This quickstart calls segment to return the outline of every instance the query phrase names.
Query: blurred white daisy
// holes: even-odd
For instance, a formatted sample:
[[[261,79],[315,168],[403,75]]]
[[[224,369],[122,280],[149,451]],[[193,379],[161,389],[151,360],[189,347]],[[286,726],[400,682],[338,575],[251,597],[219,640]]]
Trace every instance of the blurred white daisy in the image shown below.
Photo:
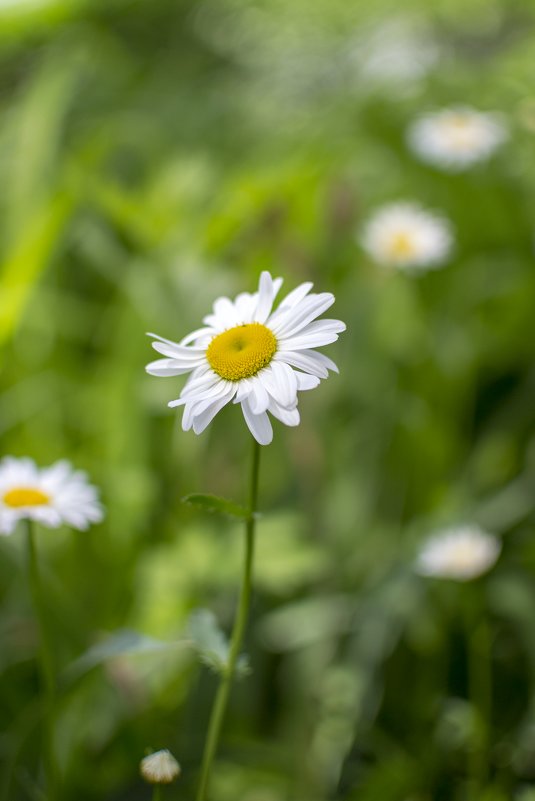
[[[200,434],[228,402],[240,403],[246,423],[255,439],[262,445],[270,444],[273,434],[268,412],[288,426],[299,425],[298,391],[312,389],[328,376],[328,370],[338,371],[336,366],[328,357],[312,349],[334,342],[347,326],[338,320],[315,320],[335,302],[332,293],[310,294],[312,283],[304,283],[288,294],[274,312],[273,303],[282,283],[280,278],[273,280],[269,272],[262,272],[257,293],[240,293],[233,301],[225,297],[218,298],[213,305],[213,312],[204,318],[205,327],[190,333],[179,344],[150,333],[154,337],[153,348],[166,357],[146,365],[147,372],[157,376],[173,376],[192,373],[178,399],[170,402],[169,407],[184,405],[182,428]]]
[[[398,84],[414,82],[426,75],[436,64],[440,55],[440,51],[429,30],[420,20],[394,17],[365,31],[355,44],[354,51],[354,59],[360,67],[364,78],[374,81],[394,82]]]
[[[0,534],[11,534],[20,519],[31,519],[52,528],[65,524],[81,530],[87,529],[91,523],[101,522],[103,516],[103,511],[98,499],[97,490],[88,482],[86,473],[74,470],[68,461],[60,461],[47,468],[39,468],[31,458],[23,458],[5,457],[0,463]]]
[[[419,272],[439,268],[447,258],[452,248],[453,238],[449,222],[436,214],[428,212],[415,203],[400,202],[386,205],[378,210],[365,225],[361,238],[361,244],[375,262],[381,265],[414,272]]]
[[[447,171],[460,172],[479,162],[486,160],[507,139],[507,130],[499,115],[477,111],[469,107],[460,106],[423,115],[408,128],[407,140],[411,149],[421,160]]]
[[[501,543],[498,538],[484,531],[475,525],[465,525],[460,527],[443,530],[432,537],[424,544],[417,558],[416,571],[423,575],[444,578],[449,578],[460,581],[469,581],[487,572],[496,562],[501,550]]]
[[[143,778],[148,782],[154,784],[170,784],[180,775],[181,769],[179,764],[169,750],[164,749],[147,756],[140,762],[140,772]]]

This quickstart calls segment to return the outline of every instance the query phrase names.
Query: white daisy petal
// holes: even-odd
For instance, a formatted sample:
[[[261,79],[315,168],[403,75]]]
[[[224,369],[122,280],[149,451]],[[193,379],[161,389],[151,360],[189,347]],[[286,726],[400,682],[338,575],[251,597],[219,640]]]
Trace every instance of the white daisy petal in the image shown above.
[[[296,374],[286,362],[274,360],[271,364],[262,374],[262,378],[269,393],[277,403],[285,407],[289,407],[295,402],[297,394],[297,383]]]
[[[323,293],[307,297],[297,306],[287,310],[285,314],[270,327],[274,334],[279,338],[286,337],[298,332],[313,320],[329,308],[334,302],[334,296],[330,293]]]
[[[236,383],[238,384],[235,398],[234,399],[234,403],[241,403],[242,400],[248,397],[252,394],[253,390],[253,384],[251,379],[244,379]]]
[[[314,335],[320,333],[340,333],[346,330],[346,325],[342,321],[326,319],[324,320],[318,320],[310,323],[298,332],[300,337],[308,335]]]
[[[182,339],[179,344],[182,346],[188,345],[192,342],[203,339],[213,337],[217,332],[213,328],[209,327],[204,327],[192,332]]]
[[[301,358],[305,357],[313,360],[317,364],[321,365],[327,369],[338,374],[339,370],[335,362],[321,352],[305,349],[296,354]],[[308,369],[307,372],[311,372]]]
[[[178,362],[174,359],[168,358],[154,361],[146,365],[146,372],[152,375],[165,377],[168,376],[176,376],[190,372],[194,368],[190,367],[178,366]]]
[[[232,301],[229,298],[223,297],[214,302],[213,307],[213,313],[221,322],[225,327],[235,325],[237,321],[235,307]]]
[[[250,407],[248,397],[241,404],[244,417],[247,425],[252,435],[260,445],[267,445],[271,443],[273,436],[273,430],[268,416],[266,412],[256,415]]]
[[[290,337],[281,342],[279,349],[281,354],[285,353],[289,351],[305,349],[324,346],[332,343],[338,340],[338,333],[319,333],[301,336],[300,334],[296,336]]]
[[[156,334],[151,332],[147,332],[146,336],[152,337],[152,338],[157,340],[160,342],[165,343],[171,346],[175,346],[178,344],[177,343],[173,341],[160,336]]]
[[[7,536],[13,533],[19,518],[15,516],[0,515],[0,536]]]
[[[73,486],[77,481],[85,482],[87,478],[86,474],[79,471],[74,471],[72,466],[69,461],[63,459],[57,462],[50,467],[41,469],[40,476],[42,485],[47,488],[60,488],[65,482],[70,475]]]
[[[204,390],[197,393],[192,391],[185,395],[183,391],[181,398],[169,402],[168,405],[171,408],[177,407],[185,404],[194,397],[196,401],[200,401],[209,400],[214,401],[223,396],[227,393],[229,382],[219,379],[218,379],[204,389]]]
[[[184,432],[188,431],[192,428],[193,424],[193,420],[195,412],[199,405],[194,402],[189,402],[184,405],[182,420],[182,428]]]
[[[300,419],[298,408],[288,409],[278,404],[272,398],[268,408],[269,412],[281,422],[286,425],[292,427],[299,425]]]
[[[292,308],[299,304],[303,300],[313,287],[313,282],[305,282],[289,293],[282,301],[277,313],[287,309],[288,308]]]
[[[319,377],[300,372],[296,372],[295,374],[297,382],[297,390],[302,391],[310,390],[315,388],[319,385],[320,381]]]
[[[245,292],[238,295],[235,300],[235,305],[239,319],[244,324],[252,323],[257,304],[256,295]]]
[[[209,366],[199,368],[191,374],[188,380],[184,386],[181,393],[181,398],[189,397],[189,395],[193,396],[200,392],[202,392],[222,379],[212,371]]]
[[[175,359],[185,364],[194,363],[202,359],[205,351],[203,347],[181,346],[176,343],[172,345],[156,341],[152,343],[152,347],[158,352],[167,357]]]
[[[239,313],[234,303],[228,297],[221,297],[214,302],[213,307],[213,312],[203,318],[203,323],[212,328],[217,332],[223,331],[239,323]]]
[[[182,429],[201,433],[227,403],[241,404],[247,426],[260,444],[269,444],[273,435],[268,412],[290,427],[299,424],[298,392],[316,388],[321,378],[327,378],[329,370],[338,371],[336,366],[330,359],[312,350],[336,340],[346,326],[338,320],[316,320],[335,300],[331,293],[310,294],[312,283],[302,284],[282,300],[278,309],[272,311],[274,300],[282,284],[282,278],[273,279],[267,271],[260,276],[258,293],[239,293],[234,300],[219,298],[213,305],[213,312],[204,318],[205,327],[196,330],[177,343],[158,336],[152,346],[167,358],[151,362],[146,371],[158,376],[174,376],[185,372],[190,375],[178,398],[168,403],[170,407],[183,407]]]
[[[254,414],[261,414],[267,410],[269,403],[269,397],[268,392],[260,378],[251,380],[252,390],[248,397],[251,408]]]
[[[263,271],[260,277],[258,295],[258,302],[253,319],[257,322],[264,323],[271,312],[274,299],[274,291],[273,280],[268,271]]]
[[[193,417],[193,429],[196,434],[202,433],[220,410],[228,403],[235,392],[235,388],[229,388],[227,393],[214,402],[213,402],[202,411]]]
[[[274,357],[274,361],[282,360],[288,364],[314,376],[321,378],[328,378],[328,367],[320,358],[328,359],[323,354],[310,350],[305,349],[303,350],[294,352],[289,350],[285,352],[278,352]],[[334,366],[334,361],[330,363]]]

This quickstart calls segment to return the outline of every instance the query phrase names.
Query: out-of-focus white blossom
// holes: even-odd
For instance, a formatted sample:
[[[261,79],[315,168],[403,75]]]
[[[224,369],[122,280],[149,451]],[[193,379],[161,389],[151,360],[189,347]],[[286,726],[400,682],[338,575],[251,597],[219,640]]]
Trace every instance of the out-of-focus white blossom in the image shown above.
[[[357,64],[363,77],[376,81],[395,84],[404,83],[410,84],[424,77],[438,61],[440,54],[437,44],[433,39],[429,30],[416,20],[401,18],[394,18],[377,26],[360,38],[355,47],[353,59]]]
[[[87,475],[83,472],[74,470],[68,461],[63,460],[45,468],[39,468],[31,458],[18,458],[7,456],[0,463],[0,534],[11,534],[20,519],[31,519],[53,529],[65,524],[81,530],[87,529],[91,523],[99,523],[103,517],[103,510],[98,498],[97,490],[88,481]]]
[[[414,203],[400,202],[387,205],[379,209],[369,220],[365,226],[360,239],[362,245],[375,262],[381,265],[411,272],[422,272],[441,267],[447,259],[452,247],[453,238],[450,224],[446,219],[428,211]]]
[[[501,542],[497,537],[484,531],[475,525],[465,525],[460,527],[448,529],[438,532],[425,543],[419,553],[416,562],[416,569],[421,575],[453,579],[459,581],[469,581],[487,572],[496,562],[501,550]]]
[[[446,171],[459,172],[467,169],[477,163],[488,159],[507,138],[507,130],[503,122],[497,114],[481,112],[467,106],[458,106],[423,115],[410,126],[407,133],[407,139],[409,146],[416,156],[423,161]]]

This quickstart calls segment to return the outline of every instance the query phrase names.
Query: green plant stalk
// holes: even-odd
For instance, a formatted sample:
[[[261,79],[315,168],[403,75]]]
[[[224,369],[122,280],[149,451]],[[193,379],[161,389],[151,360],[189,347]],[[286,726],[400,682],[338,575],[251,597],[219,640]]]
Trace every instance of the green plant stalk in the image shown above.
[[[475,713],[474,740],[469,751],[469,761],[468,765],[470,785],[470,798],[479,799],[488,779],[489,765],[490,729],[491,724],[492,706],[491,640],[491,635],[487,621],[483,618],[468,620],[467,640],[469,697]]]
[[[43,590],[38,563],[33,524],[31,520],[26,520],[27,536],[28,572],[31,595],[39,629],[40,640],[39,657],[39,666],[42,689],[44,696],[44,706],[42,740],[43,758],[45,769],[48,801],[59,801],[59,773],[55,757],[54,737],[55,727],[55,707],[56,687],[54,663],[48,632],[45,610]]]
[[[247,621],[251,596],[253,559],[254,555],[256,514],[260,453],[260,445],[254,440],[254,445],[250,483],[248,510],[249,514],[246,520],[246,531],[245,554],[242,583],[237,611],[232,632],[227,669],[221,679],[211,713],[201,769],[201,773],[197,795],[197,801],[205,801],[213,761],[217,748],[232,683]]]
[[[161,801],[162,798],[161,785],[155,783],[152,796],[152,801]]]

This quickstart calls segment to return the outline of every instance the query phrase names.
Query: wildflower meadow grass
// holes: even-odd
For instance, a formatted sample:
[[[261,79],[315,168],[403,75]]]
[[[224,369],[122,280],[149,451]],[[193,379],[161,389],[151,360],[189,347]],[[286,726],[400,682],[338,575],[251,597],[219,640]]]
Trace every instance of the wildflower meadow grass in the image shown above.
[[[0,438],[0,801],[535,801],[535,444],[534,433],[535,183],[535,5],[507,0],[441,0],[437,4],[306,0],[0,0]]]

